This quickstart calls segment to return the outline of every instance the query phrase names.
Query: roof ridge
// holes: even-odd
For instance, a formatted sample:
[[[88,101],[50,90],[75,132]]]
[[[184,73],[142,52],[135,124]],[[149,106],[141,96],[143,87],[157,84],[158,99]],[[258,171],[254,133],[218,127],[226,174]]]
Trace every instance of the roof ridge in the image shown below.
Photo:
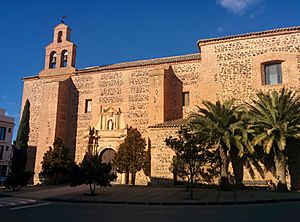
[[[240,34],[225,36],[213,38],[201,39],[197,41],[197,44],[212,42],[219,41],[223,40],[240,38],[244,37],[253,36],[257,36],[272,33],[288,31],[293,31],[300,30],[300,26],[292,26],[290,27],[280,28],[272,29],[268,30],[251,32]]]
[[[148,59],[140,60],[125,62],[110,64],[105,65],[88,67],[79,69],[76,71],[99,71],[96,69],[102,69],[100,68],[109,69],[126,68],[140,66],[152,65],[165,63],[172,62],[177,62],[189,60],[200,59],[200,53],[198,52],[199,53],[194,53],[182,55],[172,56],[157,58]]]

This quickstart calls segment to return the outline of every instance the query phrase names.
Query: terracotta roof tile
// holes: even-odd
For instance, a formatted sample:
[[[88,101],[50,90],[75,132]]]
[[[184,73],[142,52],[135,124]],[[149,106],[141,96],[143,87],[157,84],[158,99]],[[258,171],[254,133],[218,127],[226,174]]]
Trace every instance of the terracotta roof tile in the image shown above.
[[[281,28],[269,30],[254,32],[247,33],[241,34],[236,35],[228,36],[213,38],[198,40],[197,44],[199,45],[204,43],[208,43],[220,41],[224,40],[235,39],[239,39],[247,37],[252,37],[264,35],[275,33],[285,32],[289,32],[300,31],[300,26],[295,26],[293,27]]]
[[[109,70],[119,69],[124,68],[128,68],[144,66],[156,65],[168,63],[172,63],[188,61],[195,60],[201,60],[200,53],[194,53],[196,54],[192,54],[177,56],[151,59],[147,60],[142,60],[130,62],[119,63],[108,65],[90,67],[79,69],[76,71],[77,73],[84,72],[102,71]]]
[[[172,120],[161,123],[151,126],[148,127],[150,128],[178,128],[185,125],[187,123],[187,119],[179,119],[175,120]]]

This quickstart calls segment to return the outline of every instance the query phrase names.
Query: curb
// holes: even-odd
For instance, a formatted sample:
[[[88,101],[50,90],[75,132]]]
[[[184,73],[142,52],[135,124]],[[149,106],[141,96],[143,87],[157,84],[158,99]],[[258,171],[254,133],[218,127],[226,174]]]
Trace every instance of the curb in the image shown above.
[[[216,205],[214,206],[227,205],[237,205],[258,204],[269,204],[273,203],[294,202],[300,202],[300,198],[281,199],[261,200],[242,201],[228,202],[147,202],[125,201],[118,201],[96,200],[81,200],[71,199],[51,198],[46,198],[42,200],[54,202],[76,203],[84,203],[105,204],[111,204],[132,205],[150,205],[171,206],[189,206],[187,205],[193,206],[197,205],[202,206],[211,206]]]
[[[11,195],[5,194],[0,194],[0,197],[11,197]]]

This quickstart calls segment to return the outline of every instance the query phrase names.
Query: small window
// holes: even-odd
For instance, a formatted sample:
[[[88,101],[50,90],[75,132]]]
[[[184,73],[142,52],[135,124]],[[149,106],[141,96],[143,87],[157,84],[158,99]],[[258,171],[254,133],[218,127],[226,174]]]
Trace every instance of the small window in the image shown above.
[[[52,68],[56,68],[56,65],[57,55],[55,51],[53,52],[51,52],[50,57],[50,61],[49,68],[52,69]]]
[[[64,32],[60,31],[58,33],[57,43],[61,43],[62,41],[62,37],[63,33]]]
[[[10,150],[9,149],[9,146],[6,146],[6,151]]]
[[[11,133],[11,130],[13,129],[9,128],[8,129],[8,133]]]
[[[189,92],[183,92],[182,95],[182,106],[189,106]]]
[[[5,140],[6,134],[6,127],[0,127],[0,140]]]
[[[88,113],[92,111],[92,100],[90,99],[86,99],[85,106],[85,113]]]
[[[0,160],[3,160],[4,146],[5,145],[0,145]]]
[[[281,62],[278,62],[274,63],[268,63],[263,65],[263,72],[264,70],[263,77],[263,84],[266,85],[275,85],[282,84],[282,71]]]

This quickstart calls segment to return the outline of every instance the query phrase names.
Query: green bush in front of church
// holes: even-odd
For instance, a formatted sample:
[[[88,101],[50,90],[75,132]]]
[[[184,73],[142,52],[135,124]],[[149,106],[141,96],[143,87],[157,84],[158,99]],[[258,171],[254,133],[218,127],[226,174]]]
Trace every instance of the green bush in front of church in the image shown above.
[[[42,166],[42,170],[39,176],[42,183],[51,184],[58,184],[67,181],[71,167],[75,164],[73,160],[70,159],[68,153],[69,151],[67,147],[65,147],[61,138],[56,138],[53,144],[53,148],[49,146],[49,150],[44,154],[42,162],[41,161]]]
[[[74,187],[74,186],[78,186],[82,184],[86,184],[89,185],[90,191],[90,195],[94,195],[95,193],[96,186],[104,187],[111,186],[110,182],[117,178],[116,177],[112,172],[111,174],[112,168],[112,167],[110,163],[102,163],[101,160],[98,155],[94,155],[87,153],[86,153],[84,157],[82,162],[78,165],[74,165],[71,170],[70,185]]]

